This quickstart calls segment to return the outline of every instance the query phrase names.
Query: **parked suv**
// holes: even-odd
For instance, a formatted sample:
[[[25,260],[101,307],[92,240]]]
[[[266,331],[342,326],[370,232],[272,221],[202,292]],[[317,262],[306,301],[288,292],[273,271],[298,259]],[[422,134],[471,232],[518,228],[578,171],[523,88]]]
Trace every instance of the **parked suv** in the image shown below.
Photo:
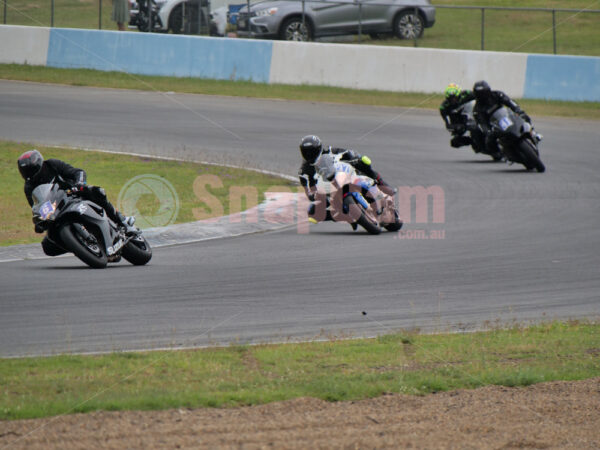
[[[250,5],[250,12],[247,7],[241,7],[237,20],[237,32],[239,37],[258,37],[297,41],[308,41],[317,37],[337,35],[355,34],[359,33],[360,22],[361,32],[373,36],[381,34],[392,34],[401,39],[412,39],[422,36],[424,29],[433,26],[435,19],[435,9],[428,0],[367,0],[335,2],[331,0],[321,1],[305,1],[303,22],[303,2],[298,0],[268,0]]]

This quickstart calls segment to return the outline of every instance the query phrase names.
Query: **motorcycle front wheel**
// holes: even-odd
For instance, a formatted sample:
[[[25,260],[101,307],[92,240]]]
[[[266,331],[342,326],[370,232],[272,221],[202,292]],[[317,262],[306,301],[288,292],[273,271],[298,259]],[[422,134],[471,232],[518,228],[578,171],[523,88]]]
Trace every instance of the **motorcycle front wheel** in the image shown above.
[[[384,225],[384,228],[388,231],[393,232],[398,231],[402,228],[403,224],[403,222],[399,217],[398,211],[394,211],[394,222],[389,224]]]
[[[378,223],[370,219],[361,205],[357,203],[355,199],[351,196],[347,196],[344,200],[349,208],[354,204],[358,208],[361,210],[361,214],[356,223],[362,227],[370,234],[377,235],[381,233],[381,228]]]
[[[100,241],[94,236],[96,242],[87,241],[79,232],[68,224],[59,229],[59,236],[65,249],[71,252],[83,262],[93,268],[105,268],[107,265],[107,256]]]
[[[524,166],[529,170],[535,169],[542,174],[545,170],[545,165],[540,161],[539,155],[537,151],[531,143],[526,139],[524,139],[519,143],[521,155],[523,162]]]
[[[132,264],[135,265],[144,265],[148,263],[152,257],[152,251],[150,245],[144,237],[140,235],[134,238],[128,242],[126,246],[122,249],[121,256]]]

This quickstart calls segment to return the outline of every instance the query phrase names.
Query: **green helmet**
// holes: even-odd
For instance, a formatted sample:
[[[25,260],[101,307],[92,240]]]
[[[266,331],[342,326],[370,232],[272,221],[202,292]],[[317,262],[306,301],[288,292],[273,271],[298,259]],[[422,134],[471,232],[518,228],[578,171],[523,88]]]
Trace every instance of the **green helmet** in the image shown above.
[[[455,83],[450,83],[445,89],[444,93],[446,99],[454,99],[458,98],[461,92],[461,89],[459,85]]]

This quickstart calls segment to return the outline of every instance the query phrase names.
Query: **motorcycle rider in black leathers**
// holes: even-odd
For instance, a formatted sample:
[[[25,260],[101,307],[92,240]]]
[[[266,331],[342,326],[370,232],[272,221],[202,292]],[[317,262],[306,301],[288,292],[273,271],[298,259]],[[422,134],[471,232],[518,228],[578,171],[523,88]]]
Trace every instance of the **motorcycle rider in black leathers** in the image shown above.
[[[473,91],[476,101],[474,109],[474,114],[475,118],[485,132],[485,145],[489,152],[499,151],[497,137],[491,131],[489,120],[492,114],[502,105],[506,106],[531,125],[531,119],[511,98],[502,91],[492,90],[487,82],[482,80],[475,83],[473,87]],[[541,135],[535,133],[534,139],[541,140]]]
[[[331,146],[324,148],[319,137],[314,135],[308,135],[302,138],[299,148],[303,159],[299,172],[300,183],[304,187],[306,195],[310,202],[314,202],[317,191],[316,185],[317,181],[314,176],[316,172],[315,164],[321,156],[323,154],[341,155],[341,160],[348,163],[354,167],[360,174],[365,175],[373,179],[381,191],[389,195],[394,195],[396,190],[381,178],[381,175],[372,168],[370,158],[359,154],[350,149],[336,148]],[[310,215],[314,213],[315,207],[314,203],[310,203],[308,214]],[[325,220],[332,220],[328,210]]]
[[[450,131],[452,135],[450,143],[452,147],[457,148],[462,146],[471,145],[476,152],[479,152],[483,143],[483,135],[476,130],[471,132],[472,136],[466,135],[467,127],[461,112],[456,112],[461,106],[475,99],[474,94],[468,90],[462,90],[456,83],[450,83],[446,88],[444,92],[445,98],[440,107],[440,114],[445,124],[446,129]]]
[[[71,187],[84,199],[89,200],[97,204],[105,210],[109,218],[119,226],[129,229],[133,226],[134,217],[126,217],[115,209],[109,201],[103,188],[96,186],[87,186],[86,181],[86,174],[84,170],[76,168],[58,159],[51,159],[45,160],[39,151],[31,150],[22,154],[18,159],[18,169],[25,181],[24,190],[28,203],[33,206],[32,192],[38,185],[49,183],[55,179]],[[45,254],[49,256],[56,256],[66,252],[46,237],[42,240],[42,247]],[[40,233],[45,231],[40,224],[35,224],[35,232]]]

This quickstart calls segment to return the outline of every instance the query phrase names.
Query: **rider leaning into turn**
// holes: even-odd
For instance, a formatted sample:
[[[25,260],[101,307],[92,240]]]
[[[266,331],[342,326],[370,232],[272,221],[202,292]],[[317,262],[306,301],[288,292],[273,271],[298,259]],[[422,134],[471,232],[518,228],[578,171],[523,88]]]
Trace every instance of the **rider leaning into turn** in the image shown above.
[[[82,198],[94,202],[104,209],[110,219],[118,225],[129,229],[134,223],[133,217],[126,217],[115,209],[109,201],[103,188],[96,186],[87,186],[86,181],[86,172],[57,159],[51,159],[45,160],[39,151],[31,150],[22,154],[18,159],[18,169],[25,181],[24,188],[25,195],[29,204],[33,206],[32,192],[38,185],[49,183],[55,178],[64,182],[73,188],[76,188]],[[45,237],[42,242],[42,247],[47,256],[56,256],[65,252],[58,247]],[[35,231],[40,234],[45,230],[36,224]]]
[[[440,107],[440,114],[443,120],[447,129],[451,131],[452,137],[450,143],[452,147],[458,148],[462,146],[470,145],[474,144],[471,137],[466,135],[466,124],[461,123],[463,119],[460,112],[456,112],[457,108],[475,99],[473,92],[466,90],[461,90],[460,86],[454,83],[450,83],[446,88],[444,92],[445,98]]]
[[[339,159],[353,166],[359,174],[366,175],[375,181],[381,191],[389,195],[394,195],[396,191],[389,184],[385,182],[377,172],[373,170],[370,158],[361,155],[353,151],[348,149],[329,147],[323,148],[321,141],[318,136],[309,135],[302,138],[299,148],[303,159],[299,174],[300,183],[304,187],[306,195],[310,202],[314,202],[317,191],[316,185],[317,181],[314,176],[316,172],[315,165],[323,153],[325,154],[341,155]],[[308,215],[311,216],[316,212],[316,207],[315,203],[311,203],[308,210]],[[328,209],[324,221],[333,220]],[[357,226],[355,223],[350,225],[355,231]]]
[[[321,141],[318,136],[309,135],[302,138],[300,145],[300,150],[303,160],[299,172],[300,183],[304,188],[306,194],[310,201],[314,201],[316,190],[316,181],[314,177],[316,171],[315,164],[322,154],[326,154],[341,155],[340,159],[352,165],[359,173],[367,176],[373,179],[381,191],[389,195],[395,195],[395,190],[381,178],[380,174],[373,170],[370,158],[359,154],[350,149],[336,148],[331,146],[324,148]]]
[[[488,149],[492,150],[497,148],[496,136],[491,133],[489,122],[491,116],[499,107],[503,105],[509,108],[527,122],[531,125],[531,119],[519,106],[519,105],[503,92],[498,90],[491,90],[490,86],[486,81],[482,80],[475,83],[473,87],[473,91],[476,101],[474,108],[474,117],[486,133],[485,144]],[[534,138],[541,141],[541,135],[534,133]]]

